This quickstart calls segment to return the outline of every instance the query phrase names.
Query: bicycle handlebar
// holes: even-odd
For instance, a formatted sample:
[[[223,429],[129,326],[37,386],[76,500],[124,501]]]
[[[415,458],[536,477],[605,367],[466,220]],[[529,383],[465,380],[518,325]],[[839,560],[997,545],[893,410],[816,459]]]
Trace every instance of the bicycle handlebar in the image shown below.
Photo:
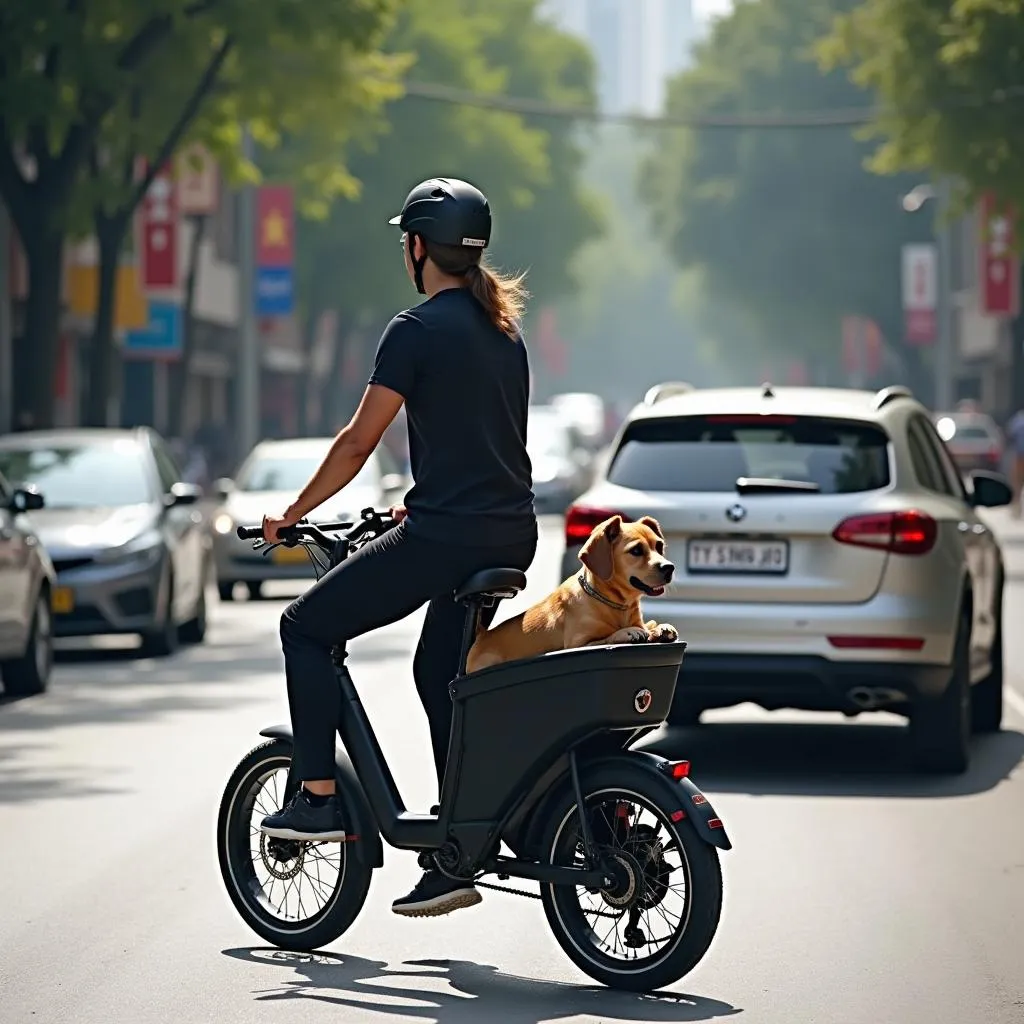
[[[290,527],[283,528],[278,532],[282,540],[292,540],[304,535],[320,540],[323,536],[324,531],[336,532],[355,525],[349,521],[323,524],[300,524]],[[249,528],[239,526],[236,530],[237,537],[242,540],[257,540],[263,538],[262,526]]]

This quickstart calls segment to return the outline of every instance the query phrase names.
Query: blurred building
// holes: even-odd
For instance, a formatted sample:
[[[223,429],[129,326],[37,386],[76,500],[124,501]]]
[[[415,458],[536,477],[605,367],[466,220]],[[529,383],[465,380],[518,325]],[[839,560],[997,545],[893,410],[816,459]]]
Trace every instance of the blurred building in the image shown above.
[[[593,50],[598,67],[598,90],[601,109],[609,113],[633,112],[654,116],[663,110],[666,81],[687,64],[691,48],[698,34],[691,0],[545,0],[543,7],[548,16],[567,31],[586,40]]]

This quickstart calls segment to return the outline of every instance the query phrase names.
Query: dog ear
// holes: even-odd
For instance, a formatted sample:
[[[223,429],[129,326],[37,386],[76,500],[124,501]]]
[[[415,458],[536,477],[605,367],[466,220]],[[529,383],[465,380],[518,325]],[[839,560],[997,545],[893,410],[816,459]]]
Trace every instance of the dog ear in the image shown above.
[[[640,524],[645,525],[653,531],[659,538],[664,539],[664,534],[662,528],[656,519],[650,516],[644,516],[639,519]]]
[[[579,560],[599,578],[605,580],[612,579],[614,565],[612,545],[621,533],[622,518],[617,515],[597,525],[579,553]]]

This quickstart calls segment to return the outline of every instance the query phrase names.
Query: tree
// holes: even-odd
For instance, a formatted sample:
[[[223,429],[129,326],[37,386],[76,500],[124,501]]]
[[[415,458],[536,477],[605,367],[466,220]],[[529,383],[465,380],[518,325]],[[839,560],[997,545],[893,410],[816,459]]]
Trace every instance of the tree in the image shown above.
[[[1017,247],[1024,248],[1024,84],[1021,77],[1021,55],[1024,50],[1024,0],[973,0],[969,3],[936,4],[923,0],[869,0],[836,21],[831,35],[818,46],[823,67],[852,66],[854,80],[876,91],[882,103],[878,115],[865,136],[881,140],[869,166],[884,174],[911,169],[948,177],[953,187],[954,206],[970,206],[989,190],[1017,214]],[[1024,408],[1024,314],[1012,322],[1012,408]]]
[[[917,180],[881,179],[863,168],[866,146],[841,127],[689,128],[672,132],[648,162],[641,180],[657,226],[669,241],[677,261],[684,267],[701,267],[706,306],[738,307],[757,323],[762,348],[834,364],[839,351],[840,317],[851,313],[874,318],[891,341],[901,332],[899,245],[928,234],[923,220],[900,213],[899,197]],[[671,84],[667,112],[680,118],[711,115],[793,112],[808,108],[842,110],[870,105],[871,99],[841,71],[820,72],[812,48],[837,13],[851,8],[852,0],[762,0],[737,5],[731,14],[717,22],[708,41],[697,49],[695,63]]]
[[[312,325],[325,307],[342,313],[342,334],[348,336],[358,324],[373,332],[413,298],[402,267],[398,234],[386,224],[418,180],[435,175],[461,176],[481,186],[491,200],[495,221],[493,252],[498,265],[528,270],[533,304],[542,303],[572,287],[570,259],[576,249],[600,230],[601,218],[594,202],[580,183],[581,149],[572,125],[561,120],[448,104],[408,95],[387,106],[388,130],[363,149],[352,151],[347,165],[360,183],[358,197],[335,202],[327,221],[303,225],[299,238],[299,282],[307,321]],[[384,49],[390,53],[415,55],[407,77],[414,81],[438,82],[475,92],[511,94],[580,105],[594,105],[593,62],[585,46],[538,18],[537,0],[435,0],[412,3],[402,10]]]
[[[1021,77],[1021,55],[1024,50],[1024,0],[972,0],[968,3],[935,4],[926,0],[869,0],[836,19],[831,34],[818,46],[823,68],[854,67],[853,80],[876,92],[881,103],[869,136],[882,139],[870,165],[883,173],[905,170],[935,172],[956,178],[964,199],[973,200],[989,189],[1024,212],[1024,82]]]
[[[240,125],[248,122],[265,145],[318,119],[322,132],[304,181],[336,190],[350,184],[338,160],[341,139],[347,137],[351,114],[389,96],[394,62],[366,62],[396,0],[178,0],[108,0],[104,5],[12,0],[0,9],[0,194],[9,208],[24,247],[29,269],[29,290],[22,344],[30,354],[28,378],[18,390],[18,401],[40,425],[53,420],[52,386],[60,305],[61,253],[66,235],[94,220],[101,231],[101,247],[109,265],[147,183],[134,178],[135,157],[144,155],[154,169],[191,133],[208,141],[216,153],[239,170]],[[97,336],[103,342],[110,305],[97,318]]]

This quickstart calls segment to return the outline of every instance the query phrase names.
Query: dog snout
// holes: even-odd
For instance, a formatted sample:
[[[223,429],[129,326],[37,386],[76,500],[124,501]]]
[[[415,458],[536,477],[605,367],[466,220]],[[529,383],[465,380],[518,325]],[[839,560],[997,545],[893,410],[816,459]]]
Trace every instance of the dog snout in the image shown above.
[[[669,562],[664,562],[660,567],[660,572],[665,581],[668,582],[672,579],[675,567],[673,563]]]

